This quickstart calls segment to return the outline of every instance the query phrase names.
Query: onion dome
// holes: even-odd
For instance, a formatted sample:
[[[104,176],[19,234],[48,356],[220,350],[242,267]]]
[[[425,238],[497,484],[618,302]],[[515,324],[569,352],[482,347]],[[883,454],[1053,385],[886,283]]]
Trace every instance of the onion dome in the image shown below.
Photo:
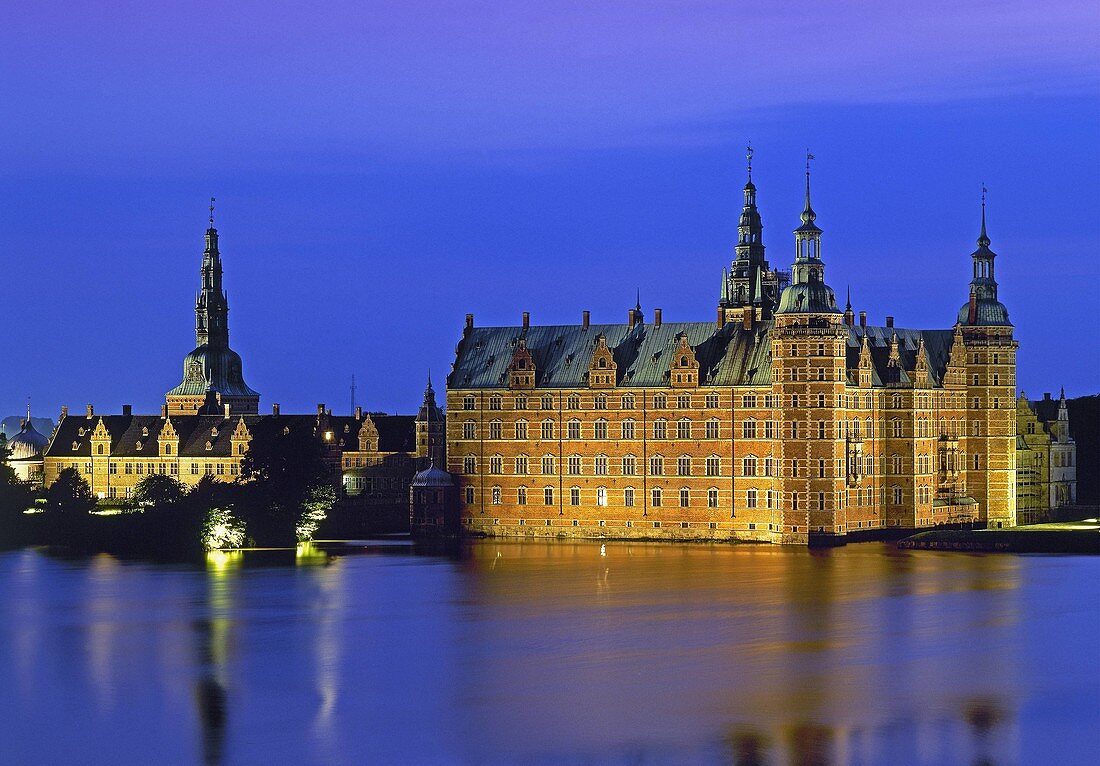
[[[35,429],[29,417],[21,423],[21,430],[7,443],[10,450],[10,459],[15,460],[33,459],[41,456],[49,442],[49,438],[43,435]]]
[[[416,487],[449,487],[453,486],[453,480],[451,474],[435,467],[434,461],[429,467],[418,472],[414,476],[411,482],[411,486]]]

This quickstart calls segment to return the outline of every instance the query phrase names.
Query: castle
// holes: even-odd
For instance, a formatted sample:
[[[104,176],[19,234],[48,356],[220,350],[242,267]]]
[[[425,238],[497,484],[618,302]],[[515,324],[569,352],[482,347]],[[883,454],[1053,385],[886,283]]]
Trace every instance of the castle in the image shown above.
[[[391,415],[367,412],[358,407],[348,415],[336,415],[322,403],[311,414],[287,414],[274,403],[269,414],[259,414],[259,394],[244,383],[241,357],[229,347],[228,300],[222,284],[222,263],[212,204],[201,268],[201,286],[196,303],[196,347],[184,357],[184,381],[167,392],[160,414],[136,414],[125,404],[121,413],[101,414],[89,404],[85,412],[71,414],[66,406],[50,439],[34,442],[22,432],[12,443],[47,487],[67,468],[74,468],[89,484],[94,494],[107,503],[126,501],[145,477],[155,474],[169,475],[186,485],[195,485],[206,475],[217,481],[235,481],[241,474],[242,464],[254,439],[271,439],[294,430],[305,430],[324,445],[334,482],[340,484],[342,495],[364,509],[395,509],[407,517],[409,485],[416,471],[444,461],[443,413],[437,404],[430,379],[417,415]]]
[[[488,535],[750,540],[792,544],[831,544],[888,531],[967,522],[999,528],[1016,524],[1016,343],[1006,307],[999,301],[994,258],[986,228],[984,200],[968,298],[950,327],[926,330],[870,325],[848,305],[841,309],[825,275],[821,233],[811,202],[807,160],[805,203],[794,235],[795,259],[789,275],[768,265],[750,159],[734,260],[723,278],[714,322],[665,322],[658,308],[647,322],[639,305],[628,311],[626,324],[593,324],[586,310],[578,326],[535,326],[524,312],[521,326],[481,328],[469,314],[447,385],[447,460],[459,486],[463,532]]]

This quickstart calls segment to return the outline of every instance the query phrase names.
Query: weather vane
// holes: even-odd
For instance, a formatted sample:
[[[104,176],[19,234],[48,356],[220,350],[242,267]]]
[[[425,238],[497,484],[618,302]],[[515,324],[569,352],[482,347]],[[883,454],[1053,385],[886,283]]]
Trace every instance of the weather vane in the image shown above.
[[[751,182],[752,160],[754,151],[751,145],[751,141],[749,141],[746,150],[746,154],[748,173],[748,177]]]
[[[212,196],[210,199],[209,214],[210,212],[209,219],[210,225],[213,226],[214,222],[214,208],[215,198]]]
[[[806,173],[809,174],[810,170],[810,161],[816,159],[814,155],[810,151],[807,147],[806,158]]]
[[[981,200],[983,208],[985,207],[986,201],[987,188],[983,181],[981,187]]]

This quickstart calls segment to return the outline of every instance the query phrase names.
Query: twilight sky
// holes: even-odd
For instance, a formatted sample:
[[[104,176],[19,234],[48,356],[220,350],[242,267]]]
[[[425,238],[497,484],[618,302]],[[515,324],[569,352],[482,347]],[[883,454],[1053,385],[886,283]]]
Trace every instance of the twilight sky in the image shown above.
[[[217,196],[232,340],[263,409],[309,410],[319,401],[346,412],[351,374],[359,379],[358,403],[375,410],[412,412],[430,367],[441,390],[467,311],[481,324],[516,324],[525,309],[536,323],[574,323],[587,308],[596,322],[623,322],[638,287],[647,316],[659,305],[669,321],[712,321],[721,271],[732,257],[747,141],[751,140],[769,261],[787,267],[792,260],[806,146],[816,155],[813,189],[829,283],[879,325],[891,313],[901,327],[950,327],[966,297],[983,180],[989,191],[989,224],[1002,294],[1020,339],[1019,384],[1033,398],[1064,384],[1070,396],[1100,391],[1096,223],[1100,194],[1100,5],[1085,2],[783,2],[439,2],[143,2],[40,0],[8,7],[0,31],[0,252],[7,284],[0,415],[18,412],[31,394],[37,414],[55,416],[61,404],[155,411],[182,374],[182,356],[193,347],[194,306],[208,197]]]

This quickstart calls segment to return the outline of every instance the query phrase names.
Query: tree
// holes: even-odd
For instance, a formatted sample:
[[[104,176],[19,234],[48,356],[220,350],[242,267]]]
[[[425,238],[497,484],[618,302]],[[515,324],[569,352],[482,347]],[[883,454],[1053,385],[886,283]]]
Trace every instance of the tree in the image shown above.
[[[75,468],[70,467],[61,471],[55,481],[48,489],[46,495],[46,513],[52,516],[75,517],[73,518],[86,517],[96,506],[96,498],[88,484]]]
[[[136,486],[132,499],[132,506],[139,508],[163,509],[177,506],[186,494],[184,486],[177,480],[170,476],[161,474],[150,474]]]
[[[311,535],[319,523],[318,514],[326,513],[331,504],[326,505],[323,495],[316,494],[318,488],[329,485],[329,468],[325,461],[326,447],[309,429],[295,428],[269,435],[256,435],[242,464],[242,473],[245,483],[241,489],[241,509],[247,522],[248,533],[257,545],[285,547],[294,545],[303,533]]]
[[[6,438],[0,433],[0,543],[9,544],[20,541],[26,526],[23,514],[31,502],[33,493],[29,484],[20,481],[7,461],[11,453]]]

